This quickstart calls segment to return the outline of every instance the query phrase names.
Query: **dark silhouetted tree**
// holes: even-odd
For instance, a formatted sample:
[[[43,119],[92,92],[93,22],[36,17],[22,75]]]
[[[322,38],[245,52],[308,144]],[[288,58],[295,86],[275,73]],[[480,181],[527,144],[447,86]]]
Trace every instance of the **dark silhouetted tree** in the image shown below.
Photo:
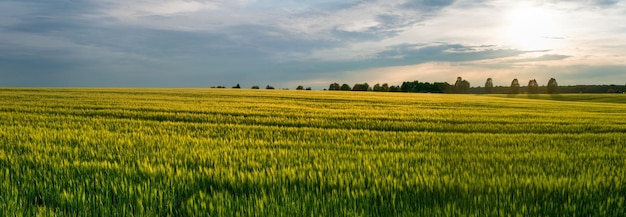
[[[528,86],[528,94],[538,94],[539,92],[539,86],[536,80],[534,79],[533,79],[529,81]]]
[[[514,79],[511,84],[510,89],[511,94],[519,94],[520,92],[520,85],[518,81],[518,79]]]
[[[260,89],[260,87],[256,85],[254,86],[252,86],[251,89]]]
[[[455,83],[455,92],[458,93],[468,93],[470,88],[470,83],[467,81],[462,79],[462,77],[458,77],[456,82]]]
[[[547,93],[549,94],[553,94],[557,93],[558,85],[556,79],[552,78],[551,78],[548,83],[547,88]]]
[[[449,89],[449,84],[446,82],[436,82],[432,83],[426,82],[420,82],[416,80],[414,81],[404,81],[400,87],[400,91],[403,92],[409,92],[430,93],[442,93],[447,92],[448,87]],[[391,87],[389,91],[394,91]],[[467,85],[469,86],[469,82]]]
[[[388,84],[386,83],[385,83],[381,86],[380,91],[385,92],[389,92],[390,90],[390,88]]]
[[[493,93],[493,83],[492,78],[488,78],[486,81],[485,86],[485,92],[489,94]]]
[[[419,85],[421,83],[417,80],[413,81],[406,81],[401,84],[400,88],[402,92],[419,92]]]
[[[241,88],[239,84],[235,84],[237,85],[232,88],[239,89]]]
[[[329,90],[340,90],[341,88],[341,86],[337,83],[334,83],[330,84],[328,91]]]
[[[345,91],[350,91],[351,89],[351,88],[347,83],[346,85],[345,83],[341,85],[340,90]]]
[[[445,82],[435,82],[434,84],[433,82],[434,90],[436,90],[431,92],[438,93],[445,93],[450,91],[448,90],[452,87],[451,86],[449,83]],[[469,83],[467,83],[467,86],[469,86]]]
[[[381,91],[381,87],[379,83],[378,83],[374,85],[372,89],[373,89],[373,91],[377,92]]]
[[[312,88],[311,87],[308,87],[304,90],[312,90]]]
[[[352,89],[352,91],[368,91],[370,88],[368,83],[364,83],[362,84],[355,84]]]
[[[297,86],[296,90],[304,90],[304,87],[302,85],[298,85],[300,86]]]
[[[273,86],[267,85],[265,89],[275,89]]]

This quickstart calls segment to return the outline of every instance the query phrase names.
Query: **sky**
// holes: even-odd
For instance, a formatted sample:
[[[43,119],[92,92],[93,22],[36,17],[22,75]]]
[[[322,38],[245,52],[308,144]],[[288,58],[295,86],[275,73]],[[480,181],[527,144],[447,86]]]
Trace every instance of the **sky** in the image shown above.
[[[386,83],[396,86],[404,81],[445,82],[454,83],[458,77],[468,80],[472,86],[484,86],[486,78],[493,78],[495,85],[508,86],[515,77],[524,85],[531,79],[537,79],[539,85],[545,85],[552,76],[562,85],[591,84],[626,84],[626,2],[615,0],[574,0],[570,1],[538,0],[519,1],[497,0],[261,0],[0,0],[0,86],[39,87],[207,87],[221,85],[229,87],[238,83],[244,88],[269,85],[279,88],[294,88],[299,85],[316,89],[328,88],[330,83]]]

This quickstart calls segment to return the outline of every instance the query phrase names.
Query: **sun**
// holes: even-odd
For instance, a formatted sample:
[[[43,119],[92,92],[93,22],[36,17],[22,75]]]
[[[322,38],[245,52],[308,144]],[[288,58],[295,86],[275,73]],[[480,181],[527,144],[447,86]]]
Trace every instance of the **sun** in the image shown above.
[[[558,39],[561,39],[562,35],[561,31],[562,27],[554,12],[544,8],[538,7],[521,6],[523,7],[518,7],[508,12],[505,21],[504,35],[506,43],[517,49],[526,50],[544,50],[554,48],[558,43]]]

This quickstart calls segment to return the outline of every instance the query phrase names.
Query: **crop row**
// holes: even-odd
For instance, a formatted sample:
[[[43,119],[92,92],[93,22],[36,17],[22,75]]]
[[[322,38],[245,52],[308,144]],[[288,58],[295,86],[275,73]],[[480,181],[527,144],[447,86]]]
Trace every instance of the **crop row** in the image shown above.
[[[358,93],[224,90],[104,89],[12,89],[0,93],[3,103],[0,107],[0,215],[7,216],[208,216],[384,216],[388,215],[447,216],[623,216],[626,209],[626,163],[623,104],[566,102],[451,95]]]

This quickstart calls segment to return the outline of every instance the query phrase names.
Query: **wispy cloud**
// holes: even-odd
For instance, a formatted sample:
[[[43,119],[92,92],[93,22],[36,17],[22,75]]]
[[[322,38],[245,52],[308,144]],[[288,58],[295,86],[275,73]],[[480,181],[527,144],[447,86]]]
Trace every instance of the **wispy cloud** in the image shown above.
[[[549,61],[562,60],[570,57],[572,57],[567,55],[551,54],[545,54],[543,55],[538,57],[524,58],[508,60],[504,61],[506,63],[521,63],[536,62]]]
[[[71,2],[5,0],[0,2],[0,86],[206,86],[231,83],[288,85],[310,81],[314,87],[326,81],[363,82],[365,77],[375,80],[387,79],[391,82],[412,77],[422,80],[441,80],[453,82],[457,76],[464,75],[477,84],[485,76],[499,77],[527,75],[565,77],[572,83],[608,83],[626,76],[617,72],[626,64],[626,22],[626,3],[613,0],[567,1],[527,1],[521,2],[473,0],[354,0],[346,1],[324,0],[315,1],[185,0],[90,0]],[[552,28],[559,31],[542,32]]]

